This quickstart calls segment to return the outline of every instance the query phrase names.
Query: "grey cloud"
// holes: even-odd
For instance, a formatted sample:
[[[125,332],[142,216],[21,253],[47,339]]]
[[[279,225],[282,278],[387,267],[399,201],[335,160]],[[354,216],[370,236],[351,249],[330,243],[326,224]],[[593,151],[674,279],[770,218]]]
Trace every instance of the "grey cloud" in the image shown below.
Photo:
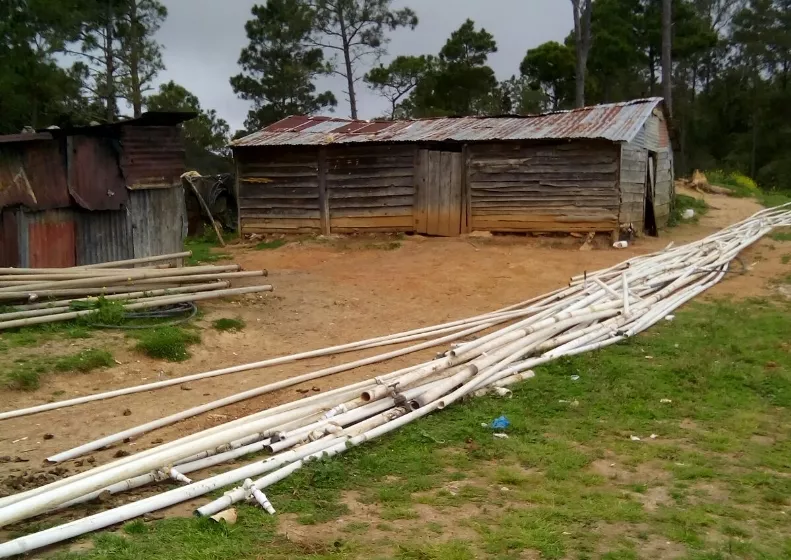
[[[167,69],[159,77],[160,82],[174,80],[196,94],[205,108],[213,108],[236,129],[241,128],[250,104],[236,97],[229,84],[229,77],[239,72],[237,58],[246,41],[244,25],[256,0],[163,0],[170,14],[156,37],[164,46],[164,59]],[[391,35],[390,54],[433,54],[438,52],[451,32],[468,17],[492,33],[498,42],[499,51],[490,58],[490,63],[502,80],[518,72],[518,66],[527,49],[549,40],[562,40],[569,32],[571,25],[571,9],[569,0],[396,0],[395,6],[410,6],[419,14],[420,24],[415,31],[401,30]],[[360,113],[363,118],[372,118],[385,113],[386,103],[360,83],[358,89]],[[318,88],[333,90],[340,101],[335,115],[348,116],[348,104],[343,93],[344,81],[338,78],[326,78],[318,81]]]

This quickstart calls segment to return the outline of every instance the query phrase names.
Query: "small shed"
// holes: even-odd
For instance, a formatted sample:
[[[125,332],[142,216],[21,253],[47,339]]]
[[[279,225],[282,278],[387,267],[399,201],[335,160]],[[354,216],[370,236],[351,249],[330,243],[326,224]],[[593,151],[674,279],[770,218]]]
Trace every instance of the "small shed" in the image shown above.
[[[29,267],[68,267],[182,251],[187,224],[186,211],[180,176],[185,171],[184,150],[179,123],[194,117],[194,113],[156,113],[144,113],[140,118],[110,124],[63,129],[49,129],[31,133],[0,136],[0,266]]]
[[[668,221],[673,190],[673,156],[661,97],[530,116],[440,118],[398,121],[352,121],[338,118],[291,116],[232,143],[236,169],[241,234],[281,232],[411,232],[450,237],[475,230],[499,232],[616,232],[627,227],[653,234]]]

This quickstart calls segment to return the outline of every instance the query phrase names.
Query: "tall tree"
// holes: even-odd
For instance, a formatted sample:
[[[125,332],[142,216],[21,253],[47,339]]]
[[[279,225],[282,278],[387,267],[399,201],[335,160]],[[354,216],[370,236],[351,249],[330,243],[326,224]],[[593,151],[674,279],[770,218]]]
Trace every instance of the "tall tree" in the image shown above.
[[[268,0],[265,5],[255,5],[252,9],[253,18],[245,24],[249,45],[242,50],[239,61],[243,72],[231,78],[231,87],[240,97],[253,102],[254,108],[248,114],[245,126],[248,130],[256,130],[291,114],[309,115],[326,108],[336,107],[337,101],[330,91],[317,94],[313,79],[330,71],[320,48],[304,46],[313,28],[315,13],[301,0]]]
[[[19,132],[23,126],[41,127],[56,124],[65,124],[81,115],[80,80],[79,74],[57,64],[56,55],[63,50],[68,43],[76,38],[85,6],[83,0],[8,0],[0,4],[0,133]]]
[[[187,166],[205,174],[214,174],[231,171],[230,154],[227,146],[230,140],[230,127],[226,121],[218,117],[214,109],[207,110],[202,107],[198,98],[181,85],[170,81],[159,86],[158,91],[145,99],[146,109],[154,111],[189,111],[198,113],[197,117],[185,122],[183,126]]]
[[[184,123],[185,139],[206,150],[219,153],[225,151],[230,137],[230,127],[226,121],[218,117],[214,109],[207,110],[203,109],[198,98],[185,88],[172,80],[159,86],[157,93],[148,96],[145,100],[145,105],[148,110],[155,111],[173,111],[194,112],[199,113],[197,117]]]
[[[569,106],[574,98],[575,55],[572,49],[565,45],[555,42],[548,42],[528,51],[520,66],[521,73],[528,81],[533,90],[539,91],[544,95],[546,102],[542,108],[548,110],[556,110]]]
[[[672,0],[662,0],[662,85],[663,95],[668,113],[672,115],[673,111],[672,94]]]
[[[587,63],[588,58],[591,47],[592,37],[591,25],[592,17],[592,0],[571,0],[573,11],[576,58],[575,89],[575,103],[576,107],[583,107],[585,104],[585,90]]]
[[[408,8],[397,10],[391,8],[393,0],[308,0],[314,12],[313,19],[313,32],[310,37],[310,44],[330,52],[334,55],[330,60],[332,71],[346,80],[351,117],[356,120],[358,116],[356,84],[362,77],[358,71],[358,66],[365,64],[366,60],[378,60],[386,51],[388,40],[386,32],[402,27],[415,28],[419,22],[415,12]],[[338,63],[337,57],[342,58],[342,64]]]
[[[418,84],[433,67],[436,63],[433,56],[398,56],[387,66],[382,65],[371,70],[364,78],[369,87],[388,100],[391,104],[389,119],[396,119],[398,112],[399,104]]]
[[[122,0],[118,7],[116,22],[118,45],[118,57],[120,68],[119,96],[125,99],[132,107],[135,118],[141,114],[145,94],[153,89],[152,82],[159,72],[164,69],[160,46],[153,37],[167,15],[167,9],[157,0]]]
[[[438,61],[433,70],[426,75],[412,92],[406,105],[411,115],[415,117],[445,115],[482,115],[500,111],[502,96],[494,71],[487,64],[489,54],[497,52],[497,45],[493,35],[483,28],[476,30],[474,21],[468,19],[450,37],[440,51]]]

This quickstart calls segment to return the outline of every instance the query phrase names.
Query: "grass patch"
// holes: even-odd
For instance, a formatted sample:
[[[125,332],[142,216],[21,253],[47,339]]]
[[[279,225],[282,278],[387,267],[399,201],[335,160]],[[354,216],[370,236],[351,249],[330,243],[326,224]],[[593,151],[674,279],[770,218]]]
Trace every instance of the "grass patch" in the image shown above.
[[[791,242],[791,229],[784,228],[783,230],[773,232],[768,236],[773,240],[781,242]]]
[[[176,362],[184,361],[190,358],[191,354],[188,349],[189,346],[200,342],[201,338],[199,333],[176,326],[169,326],[135,332],[129,335],[138,340],[134,349],[152,358]]]
[[[288,243],[282,239],[275,239],[273,240],[261,242],[255,245],[255,250],[274,250],[282,247]]]
[[[280,514],[292,514],[302,524],[324,524],[324,540],[311,541],[310,551],[280,535],[276,518],[248,505],[239,505],[239,523],[229,527],[195,519],[164,520],[125,531],[125,537],[105,533],[95,537],[96,548],[73,558],[253,560],[265,549],[267,558],[408,558],[430,559],[503,558],[643,558],[644,543],[671,543],[680,558],[787,558],[791,552],[791,529],[787,518],[791,481],[785,474],[791,469],[791,354],[788,350],[791,304],[757,299],[737,302],[694,303],[679,310],[673,323],[663,323],[627,342],[596,352],[561,360],[539,367],[535,378],[514,387],[513,399],[482,397],[427,416],[391,434],[329,459],[312,462],[265,492]],[[378,513],[364,523],[349,510],[347,491]],[[509,439],[494,439],[490,429],[481,426],[502,415],[510,418]],[[436,542],[443,527],[468,528],[471,534],[462,541]],[[366,524],[388,534],[386,545],[370,542]],[[434,509],[443,525],[418,517],[425,507]],[[668,551],[655,551],[653,557],[664,557]]]
[[[745,197],[758,196],[761,192],[757,184],[754,180],[739,172],[727,172],[720,170],[712,170],[705,173],[706,177],[710,184],[726,188],[730,190],[734,196]]]
[[[221,318],[213,321],[212,325],[214,329],[221,332],[232,331],[240,331],[245,328],[246,324],[242,319],[236,318]]]
[[[668,225],[671,227],[684,223],[697,223],[700,217],[707,212],[709,208],[704,200],[681,194],[677,194],[675,200],[675,204],[669,218]],[[684,212],[689,209],[693,209],[695,213],[692,219],[684,219]]]
[[[230,259],[232,255],[220,252],[215,252],[215,250],[220,244],[216,234],[212,228],[207,226],[201,235],[189,237],[185,240],[184,246],[185,250],[192,252],[192,256],[186,259],[186,265],[196,265],[216,262],[220,260]],[[224,237],[226,243],[229,239]]]
[[[114,365],[114,360],[111,353],[105,350],[87,349],[71,355],[52,358],[48,357],[39,357],[16,360],[6,373],[6,385],[11,389],[30,391],[38,389],[41,384],[41,379],[44,375],[54,372],[72,372],[87,373],[97,369]]]

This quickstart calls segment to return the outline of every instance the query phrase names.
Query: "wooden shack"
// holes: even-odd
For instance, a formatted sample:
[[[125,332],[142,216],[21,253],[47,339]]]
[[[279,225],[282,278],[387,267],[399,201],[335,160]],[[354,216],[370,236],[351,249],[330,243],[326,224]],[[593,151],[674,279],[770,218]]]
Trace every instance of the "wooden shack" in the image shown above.
[[[195,113],[148,112],[140,117],[109,124],[61,129],[46,129],[35,133],[0,136],[0,266],[27,267],[67,267],[178,252],[182,250],[187,227],[185,203],[180,177],[185,170],[185,152],[179,124],[194,117]]]
[[[673,156],[660,97],[532,116],[438,118],[403,121],[354,121],[325,117],[292,116],[233,142],[239,206],[239,226],[242,234],[283,232],[287,233],[414,232],[428,235],[455,236],[476,230],[499,232],[615,232],[628,228],[653,234],[668,222],[673,191]]]

